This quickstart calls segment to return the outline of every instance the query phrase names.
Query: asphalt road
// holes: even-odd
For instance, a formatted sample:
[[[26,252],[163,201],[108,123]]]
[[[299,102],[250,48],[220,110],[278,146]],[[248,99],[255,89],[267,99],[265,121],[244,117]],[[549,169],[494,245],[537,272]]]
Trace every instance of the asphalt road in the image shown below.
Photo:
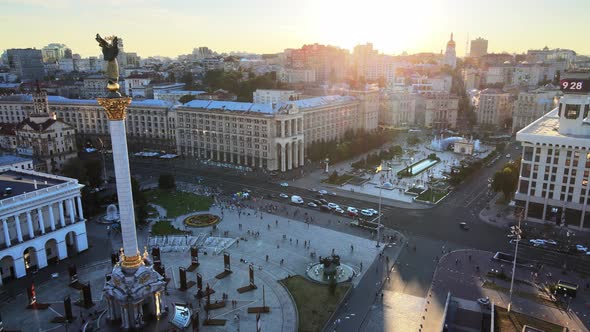
[[[484,167],[459,186],[440,204],[430,209],[407,209],[384,205],[382,207],[382,223],[386,226],[411,235],[417,235],[437,241],[455,242],[460,247],[488,250],[505,249],[507,244],[505,231],[479,221],[478,216],[489,200],[487,179],[507,161],[504,157],[490,167]],[[266,177],[239,173],[232,171],[200,167],[187,160],[166,161],[131,159],[132,174],[141,176],[143,181],[155,180],[163,172],[173,173],[179,181],[196,182],[198,176],[202,178],[202,183],[214,187],[219,187],[226,192],[237,192],[248,188],[256,197],[274,195],[276,201],[288,202],[288,200],[279,198],[280,193],[301,196],[306,202],[317,198],[314,192],[294,187],[282,187],[278,184],[283,180],[274,181],[262,180]],[[378,204],[362,200],[362,196],[355,198],[327,195],[326,199],[343,207],[353,206],[359,209],[366,208],[378,209]],[[459,222],[469,222],[470,231],[464,231],[459,228]],[[512,150],[504,153],[518,154],[518,151]]]

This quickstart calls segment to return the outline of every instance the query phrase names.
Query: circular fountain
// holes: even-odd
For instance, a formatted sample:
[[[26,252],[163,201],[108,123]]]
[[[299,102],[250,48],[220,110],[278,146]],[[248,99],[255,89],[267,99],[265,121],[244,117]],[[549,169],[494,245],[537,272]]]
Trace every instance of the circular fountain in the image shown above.
[[[104,223],[112,223],[119,222],[119,213],[116,205],[112,204],[111,204],[107,206],[107,210],[106,214],[101,217],[100,221]]]
[[[332,255],[327,257],[319,257],[319,263],[312,264],[307,270],[308,277],[315,281],[327,284],[334,280],[338,283],[347,281],[351,281],[354,275],[354,271],[353,268],[340,262],[340,256],[336,255]]]

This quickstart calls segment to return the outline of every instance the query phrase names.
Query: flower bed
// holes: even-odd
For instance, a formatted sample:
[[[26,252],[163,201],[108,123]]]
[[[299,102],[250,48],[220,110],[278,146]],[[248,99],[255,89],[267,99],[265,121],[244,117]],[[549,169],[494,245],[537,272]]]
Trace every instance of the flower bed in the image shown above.
[[[212,226],[220,222],[220,217],[210,214],[198,214],[200,215],[195,215],[185,218],[183,222],[186,226],[193,227],[205,227]]]

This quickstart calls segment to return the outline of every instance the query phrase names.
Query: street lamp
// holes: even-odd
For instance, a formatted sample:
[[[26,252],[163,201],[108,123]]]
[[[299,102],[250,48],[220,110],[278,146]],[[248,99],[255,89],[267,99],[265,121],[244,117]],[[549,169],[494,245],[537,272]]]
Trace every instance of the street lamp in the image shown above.
[[[380,182],[379,189],[379,200],[378,213],[379,213],[378,217],[377,236],[377,240],[376,247],[379,248],[380,246],[380,236],[381,220],[381,216],[382,196],[382,189],[383,183],[380,178],[379,184]],[[381,165],[377,168],[376,173],[379,173],[382,169],[382,165]]]
[[[105,154],[104,145],[104,143],[101,138],[97,138],[98,141],[101,145],[101,153],[103,166],[104,182],[105,186],[108,182],[108,180],[106,170],[106,166],[104,154]]]
[[[521,227],[521,222],[524,211],[521,210],[518,216],[518,226],[511,226],[511,233],[514,237],[516,243],[515,246],[515,252],[514,256],[512,272],[510,288],[509,295],[509,302],[507,307],[507,311],[509,314],[511,310],[512,300],[513,288],[515,276],[516,263],[518,251],[518,246],[521,239],[522,232]]]

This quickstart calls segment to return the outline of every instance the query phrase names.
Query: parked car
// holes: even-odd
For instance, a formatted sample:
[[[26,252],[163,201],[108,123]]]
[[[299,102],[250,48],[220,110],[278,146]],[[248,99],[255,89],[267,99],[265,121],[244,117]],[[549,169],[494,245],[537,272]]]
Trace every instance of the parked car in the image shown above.
[[[353,207],[348,207],[347,209],[347,213],[351,216],[357,216],[358,214],[358,209],[357,209]]]
[[[300,205],[304,203],[303,199],[300,196],[294,195],[292,196],[291,197],[291,203]]]
[[[286,194],[282,193],[278,195],[280,196],[279,197],[286,199],[290,197]]]
[[[332,196],[335,196],[338,195],[334,192],[329,192],[328,194]]]
[[[469,225],[465,222],[462,222],[459,224],[461,229],[465,230],[469,230],[470,229]]]
[[[328,203],[327,205],[330,209],[334,209],[339,208],[339,205],[335,203]]]
[[[329,202],[326,200],[322,198],[318,199],[318,202],[319,200],[322,204],[327,205],[328,205]]]
[[[289,186],[287,182],[283,182],[279,184],[281,185],[279,186],[284,187],[288,187]]]
[[[342,214],[346,213],[345,212],[342,208],[338,207],[334,209],[334,212]]]
[[[378,215],[379,213],[377,210],[373,209],[365,209],[369,211],[374,215]]]
[[[582,245],[578,244],[576,246],[577,251],[586,252],[588,251],[588,248]]]
[[[308,189],[312,192],[316,192],[318,190],[316,188],[315,188]]]
[[[507,159],[511,158],[511,155],[510,154],[506,154],[506,158],[509,158]]]
[[[323,195],[327,195],[329,193],[325,190],[319,190],[318,193]]]
[[[309,207],[316,208],[319,206],[313,202],[309,202],[307,205]]]
[[[534,245],[532,246],[537,246],[544,245],[545,243],[545,241],[541,239],[532,239],[528,241],[532,244]]]
[[[320,209],[321,211],[325,211],[327,212],[331,210],[327,205],[320,205]]]
[[[361,209],[361,214],[364,216],[368,217],[372,217],[373,215],[373,213],[367,209],[363,209],[362,211]]]

